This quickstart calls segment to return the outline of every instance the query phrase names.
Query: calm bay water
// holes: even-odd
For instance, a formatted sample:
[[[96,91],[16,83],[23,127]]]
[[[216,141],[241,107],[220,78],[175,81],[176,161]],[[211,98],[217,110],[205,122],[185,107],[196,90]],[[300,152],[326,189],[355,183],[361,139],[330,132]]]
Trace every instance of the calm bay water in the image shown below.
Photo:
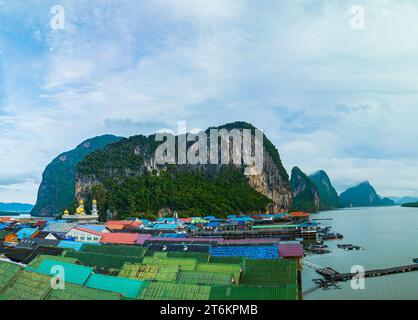
[[[332,252],[325,255],[311,255],[304,258],[311,262],[324,267],[331,267],[340,272],[350,272],[352,265],[362,265],[366,270],[399,266],[413,264],[412,258],[418,258],[418,209],[397,207],[383,207],[381,208],[362,208],[323,212],[313,216],[313,218],[325,219],[332,218],[332,221],[320,221],[323,226],[332,226],[332,231],[345,235],[343,240],[325,242]],[[365,278],[365,290],[351,290],[350,282],[340,283],[342,289],[333,289],[327,290],[319,289],[304,295],[304,300],[353,299],[411,299],[418,300],[418,271],[414,272],[373,278]],[[314,270],[305,266],[302,275],[303,292],[315,286],[311,279],[321,278]],[[347,251],[337,248],[337,244],[347,244],[360,245],[364,250],[356,251]]]

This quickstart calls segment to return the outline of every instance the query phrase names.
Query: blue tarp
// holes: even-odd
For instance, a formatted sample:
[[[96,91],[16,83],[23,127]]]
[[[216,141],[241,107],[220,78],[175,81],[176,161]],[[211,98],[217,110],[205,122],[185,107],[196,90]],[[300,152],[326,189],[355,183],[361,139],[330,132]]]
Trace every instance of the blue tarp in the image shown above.
[[[278,258],[279,254],[279,250],[277,245],[270,245],[268,246],[225,246],[211,247],[209,252],[212,256],[225,257],[246,257],[250,259],[274,259]]]

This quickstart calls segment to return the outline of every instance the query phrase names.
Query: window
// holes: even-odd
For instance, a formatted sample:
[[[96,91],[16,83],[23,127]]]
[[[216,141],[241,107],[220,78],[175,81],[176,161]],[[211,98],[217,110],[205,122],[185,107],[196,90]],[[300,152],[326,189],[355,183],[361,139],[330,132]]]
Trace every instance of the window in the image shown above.
[[[87,241],[91,241],[93,239],[91,237],[87,237]]]

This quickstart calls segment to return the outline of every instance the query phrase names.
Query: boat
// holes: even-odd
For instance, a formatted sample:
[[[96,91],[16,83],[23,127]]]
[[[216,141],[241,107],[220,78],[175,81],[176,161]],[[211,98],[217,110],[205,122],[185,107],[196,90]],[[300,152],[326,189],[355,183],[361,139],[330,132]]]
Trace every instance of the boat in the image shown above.
[[[418,263],[418,258],[414,258],[413,261],[414,263]]]

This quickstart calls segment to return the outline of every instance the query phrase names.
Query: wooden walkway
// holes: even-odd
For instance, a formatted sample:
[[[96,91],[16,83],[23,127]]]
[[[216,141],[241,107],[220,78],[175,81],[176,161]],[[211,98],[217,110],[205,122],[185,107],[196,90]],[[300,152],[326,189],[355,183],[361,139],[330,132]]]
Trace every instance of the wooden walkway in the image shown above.
[[[394,274],[418,271],[418,264],[404,266],[373,270],[365,271],[364,276],[366,278],[382,276]],[[335,270],[331,268],[324,268],[322,269],[316,269],[316,272],[321,275],[326,279],[330,281],[337,282],[349,281],[359,274],[355,273],[340,273]]]

